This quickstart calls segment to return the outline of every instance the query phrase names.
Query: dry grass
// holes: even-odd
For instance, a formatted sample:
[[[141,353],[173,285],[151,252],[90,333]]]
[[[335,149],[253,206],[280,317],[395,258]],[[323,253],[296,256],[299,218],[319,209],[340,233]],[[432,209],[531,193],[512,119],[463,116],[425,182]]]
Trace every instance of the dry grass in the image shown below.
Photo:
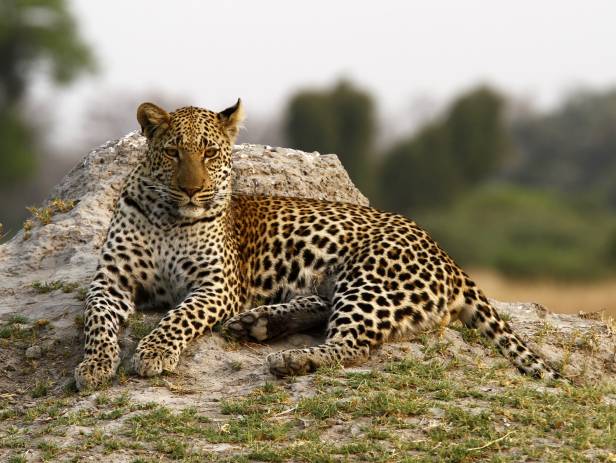
[[[35,224],[35,220],[41,225],[46,225],[51,223],[53,216],[58,213],[65,213],[71,210],[76,204],[76,200],[66,200],[55,198],[48,202],[47,206],[43,207],[37,207],[33,206],[25,208],[32,214],[32,218],[26,220],[23,224],[24,236],[24,241],[30,238],[32,229]]]

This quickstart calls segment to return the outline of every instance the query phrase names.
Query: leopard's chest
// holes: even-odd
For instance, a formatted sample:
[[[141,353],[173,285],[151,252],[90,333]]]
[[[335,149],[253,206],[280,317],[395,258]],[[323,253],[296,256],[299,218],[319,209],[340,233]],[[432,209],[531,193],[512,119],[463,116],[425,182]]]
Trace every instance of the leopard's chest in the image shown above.
[[[159,230],[144,237],[144,243],[152,252],[152,276],[147,284],[142,288],[143,298],[150,305],[158,306],[165,305],[174,305],[182,301],[191,291],[204,286],[226,289],[228,268],[233,260],[233,253],[228,244],[228,240],[220,239],[221,227],[215,224],[208,226],[180,227],[176,229],[163,231]]]
[[[162,242],[158,251],[158,269],[161,274],[172,282],[179,284],[206,280],[212,275],[223,270],[230,252],[226,245],[226,240],[217,239],[219,230],[213,229],[204,229],[199,232],[192,230],[192,233],[179,233],[168,237]]]

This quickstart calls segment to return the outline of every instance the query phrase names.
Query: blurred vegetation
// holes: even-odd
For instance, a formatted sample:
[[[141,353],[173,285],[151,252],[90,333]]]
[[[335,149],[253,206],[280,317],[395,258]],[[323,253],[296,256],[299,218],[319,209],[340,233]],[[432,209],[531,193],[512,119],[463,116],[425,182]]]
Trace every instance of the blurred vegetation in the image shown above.
[[[608,275],[616,270],[616,255],[613,251],[616,244],[616,217],[604,208],[562,195],[530,188],[499,183],[493,183],[478,188],[463,196],[449,208],[422,212],[415,217],[452,256],[468,265],[495,269],[506,275],[516,277],[545,277],[553,279],[592,279]]]
[[[427,125],[417,133],[399,142],[386,152],[379,177],[379,192],[378,203],[388,209],[403,212],[448,205],[461,194],[492,175],[511,154],[511,141],[509,132],[503,120],[504,100],[498,93],[488,87],[479,87],[456,99],[443,117]]]
[[[376,124],[375,106],[372,97],[364,91],[357,88],[347,81],[341,81],[332,88],[323,91],[309,90],[298,92],[290,101],[286,117],[285,131],[290,146],[307,151],[317,150],[323,153],[337,153],[350,176],[362,191],[369,196],[374,192],[373,159]]]
[[[375,187],[370,197],[381,208],[402,213],[415,219],[430,232],[451,255],[462,264],[493,268],[509,276],[530,278],[575,279],[592,279],[616,273],[616,91],[595,94],[586,92],[573,95],[558,108],[547,114],[524,113],[509,118],[506,98],[490,87],[479,86],[458,97],[438,117],[404,138],[396,141],[380,155],[370,143],[366,159],[381,160],[378,172],[374,173]],[[293,125],[294,135],[288,134],[291,145],[322,151],[342,152],[326,140],[339,135],[337,117],[345,117],[330,110],[319,100],[334,92],[304,92],[299,93],[303,110],[312,113]],[[350,131],[344,134],[354,140],[361,140],[361,131],[357,126],[355,135]],[[348,158],[342,155],[342,162],[347,168]]]
[[[90,51],[78,35],[75,22],[68,10],[65,0],[3,0],[0,4],[0,189],[23,180],[35,173],[37,160],[37,146],[35,124],[25,116],[22,106],[34,72],[45,72],[55,84],[63,85],[69,83],[82,71],[93,69],[94,60]]]
[[[372,94],[343,79],[328,89],[303,89],[291,98],[282,125],[288,145],[309,151],[338,154],[354,182],[377,206],[413,217],[433,234],[448,252],[463,264],[491,267],[513,276],[589,279],[616,273],[616,90],[605,92],[578,92],[549,113],[511,113],[506,96],[487,86],[478,86],[457,97],[441,114],[415,131],[380,148],[376,143],[378,134],[376,107]],[[85,71],[94,70],[93,54],[80,36],[66,0],[3,0],[0,4],[0,209],[6,237],[15,232],[25,211],[19,201],[12,199],[19,194],[25,202],[40,181],[42,152],[36,114],[27,113],[28,89],[40,74],[56,85],[68,84]],[[118,111],[117,97],[110,113],[93,114],[95,138],[117,125],[117,133],[102,135],[89,145],[123,132],[120,117],[133,117],[134,110]]]
[[[559,109],[546,115],[531,115],[519,118],[513,124],[512,133],[520,154],[519,163],[510,176],[510,180],[519,184],[551,189],[569,194],[590,196],[616,210],[616,90],[598,93],[579,92],[570,96]]]
[[[4,189],[3,185],[13,184],[33,174],[36,169],[36,146],[34,129],[23,122],[19,112],[15,107],[7,106],[5,107],[0,107],[0,192]]]

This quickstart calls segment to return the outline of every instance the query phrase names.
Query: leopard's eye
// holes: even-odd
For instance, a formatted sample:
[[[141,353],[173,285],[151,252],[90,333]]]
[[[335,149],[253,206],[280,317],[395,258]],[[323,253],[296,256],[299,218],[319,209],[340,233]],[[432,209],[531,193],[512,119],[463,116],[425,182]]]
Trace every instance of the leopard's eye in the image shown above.
[[[211,146],[206,148],[204,154],[204,158],[208,159],[212,159],[218,155],[220,151],[219,147],[215,146]]]
[[[165,154],[169,157],[176,159],[179,157],[177,148],[168,147],[170,148],[165,148]]]

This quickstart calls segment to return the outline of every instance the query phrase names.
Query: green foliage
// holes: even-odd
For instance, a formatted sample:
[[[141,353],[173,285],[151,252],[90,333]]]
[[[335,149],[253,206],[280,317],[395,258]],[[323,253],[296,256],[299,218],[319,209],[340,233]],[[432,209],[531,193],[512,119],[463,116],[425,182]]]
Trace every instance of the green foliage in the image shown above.
[[[291,99],[287,113],[285,132],[291,146],[308,151],[317,150],[323,153],[337,153],[350,176],[365,193],[370,194],[373,189],[372,184],[371,157],[373,153],[375,130],[374,104],[370,95],[342,80],[334,88],[323,91],[301,91]]]
[[[20,105],[34,71],[45,71],[53,82],[61,85],[69,83],[82,71],[93,69],[94,61],[88,47],[82,41],[78,34],[75,21],[69,12],[65,0],[3,0],[0,5],[0,181],[4,186],[24,179],[34,172],[36,165],[36,147],[34,129],[34,124],[24,118]]]
[[[481,188],[461,198],[447,210],[424,213],[416,218],[456,260],[463,264],[495,268],[504,273],[515,276],[588,279],[605,275],[614,267],[613,251],[616,219],[603,209],[573,202],[569,199],[549,193],[518,187],[502,185],[494,185]]]
[[[75,22],[67,7],[66,0],[4,0],[0,5],[0,93],[0,98],[8,102],[16,102],[21,99],[28,83],[28,73],[38,65],[44,64],[53,81],[60,84],[70,83],[82,70],[93,69],[94,61],[89,49],[79,36]]]
[[[335,116],[329,104],[329,95],[315,91],[303,91],[294,96],[289,105],[286,132],[291,146],[309,151],[316,150],[323,152],[333,152],[338,142],[335,124]]]
[[[572,95],[561,107],[550,113],[542,115],[532,115],[520,118],[515,122],[513,132],[516,144],[520,147],[521,161],[510,177],[517,183],[531,186],[548,187],[562,192],[587,195],[592,194],[612,208],[616,208],[616,133],[616,90],[600,93],[582,92]]]
[[[426,127],[414,138],[402,142],[392,148],[386,155],[379,180],[379,196],[380,206],[386,209],[401,212],[445,204],[449,203],[454,195],[461,189],[460,183],[461,177],[457,172],[451,159],[446,138],[440,125],[431,125]]]
[[[606,275],[616,270],[616,219],[609,209],[616,207],[616,138],[613,128],[616,124],[616,91],[599,94],[580,93],[571,98],[560,108],[549,114],[519,117],[512,129],[503,122],[503,99],[489,88],[479,88],[457,99],[443,117],[427,125],[415,135],[395,145],[385,157],[380,178],[381,207],[409,214],[418,220],[442,243],[444,248],[463,264],[489,267],[514,276],[589,279]],[[486,186],[485,181],[505,178],[515,186]],[[518,155],[514,164],[506,162],[514,152]]]
[[[508,128],[504,122],[503,116],[505,103],[504,98],[494,90],[483,86],[475,89],[455,100],[444,123],[451,152],[456,166],[464,178],[464,182],[470,186],[491,176],[501,167],[503,163],[511,154],[512,145]]]
[[[608,235],[606,248],[606,252],[605,256],[607,261],[612,268],[616,271],[616,224],[612,229],[608,231]]]
[[[49,382],[45,381],[36,381],[34,386],[33,387],[30,392],[31,397],[34,398],[38,398],[46,396],[48,394],[50,386]]]
[[[23,123],[18,112],[13,108],[0,109],[0,184],[4,184],[25,178],[34,171],[36,164],[36,148],[33,141],[33,133],[32,129]]]
[[[417,134],[397,144],[386,154],[380,177],[380,198],[383,207],[402,212],[449,204],[461,193],[494,174],[511,152],[511,143],[508,130],[503,121],[504,99],[497,93],[488,87],[479,87],[460,97],[453,103],[444,117],[426,126]]]

